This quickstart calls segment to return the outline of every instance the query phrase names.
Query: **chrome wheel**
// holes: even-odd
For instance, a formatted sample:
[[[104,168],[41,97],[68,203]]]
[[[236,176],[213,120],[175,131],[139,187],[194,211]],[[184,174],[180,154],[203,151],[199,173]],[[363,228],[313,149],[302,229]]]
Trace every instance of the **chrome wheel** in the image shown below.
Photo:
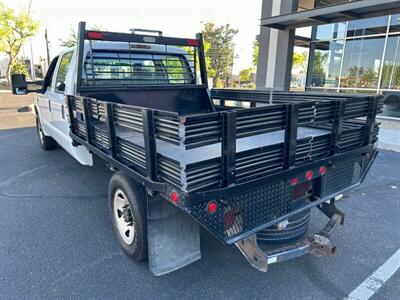
[[[135,236],[135,223],[133,217],[132,210],[126,195],[121,189],[116,189],[113,199],[113,212],[114,220],[117,226],[119,234],[125,243],[129,245],[133,243]]]

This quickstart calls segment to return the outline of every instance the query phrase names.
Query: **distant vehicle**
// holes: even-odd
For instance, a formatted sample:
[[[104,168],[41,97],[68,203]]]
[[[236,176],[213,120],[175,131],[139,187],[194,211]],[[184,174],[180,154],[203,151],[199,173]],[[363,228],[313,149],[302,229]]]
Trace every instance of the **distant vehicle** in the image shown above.
[[[400,118],[400,92],[384,92],[384,101],[383,116],[398,118]]]
[[[148,258],[151,271],[157,276],[176,270],[200,258],[200,225],[226,244],[235,244],[253,267],[265,272],[270,264],[307,254],[332,255],[336,249],[330,237],[335,227],[344,221],[344,214],[334,206],[343,193],[359,185],[364,179],[377,154],[376,146],[378,129],[375,118],[382,108],[382,97],[371,96],[218,89],[209,90],[201,33],[194,39],[164,37],[161,33],[130,34],[86,30],[83,21],[79,26],[77,48],[61,52],[52,62],[39,90],[30,90],[23,75],[12,75],[13,94],[36,92],[35,107],[37,127],[40,143],[45,150],[52,150],[59,144],[81,164],[91,166],[93,154],[99,156],[115,172],[109,183],[110,216],[119,242],[124,251],[136,260]],[[329,217],[328,224],[320,232],[303,237],[308,230],[310,211],[315,206]],[[261,244],[274,244],[273,250],[263,251]]]

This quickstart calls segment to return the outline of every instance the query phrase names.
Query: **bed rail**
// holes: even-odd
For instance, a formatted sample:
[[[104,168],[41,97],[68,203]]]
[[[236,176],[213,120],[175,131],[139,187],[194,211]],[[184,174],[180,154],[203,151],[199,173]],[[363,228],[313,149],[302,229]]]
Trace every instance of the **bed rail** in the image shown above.
[[[216,187],[226,187],[299,166],[375,143],[379,129],[374,117],[382,108],[382,99],[378,96],[352,97],[325,95],[286,93],[273,93],[273,100],[270,99],[271,92],[254,92],[212,91],[212,98],[222,101],[252,102],[266,104],[259,107],[239,108],[235,107],[211,113],[186,116],[180,116],[176,113],[126,105],[77,96],[68,96],[67,100],[70,114],[71,136],[85,142],[136,172],[145,179],[167,183],[186,192],[199,191]],[[187,151],[209,145],[218,144],[222,154],[217,158],[208,159],[199,163],[193,163],[182,166],[179,161],[164,156],[157,151],[157,145],[160,141],[183,148]],[[272,132],[281,132],[284,137],[283,142],[239,152],[236,151],[236,146],[242,138],[255,136]],[[327,130],[328,134],[316,137],[297,137],[299,127],[309,127]],[[134,135],[141,135],[141,143],[133,143],[128,137]]]

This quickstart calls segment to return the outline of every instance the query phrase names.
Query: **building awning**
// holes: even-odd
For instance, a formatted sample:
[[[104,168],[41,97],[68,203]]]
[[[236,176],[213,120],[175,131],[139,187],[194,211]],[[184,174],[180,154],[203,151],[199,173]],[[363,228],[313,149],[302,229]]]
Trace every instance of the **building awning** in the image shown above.
[[[337,4],[293,13],[266,18],[261,20],[261,26],[269,27],[279,29],[289,29],[317,25],[347,21],[393,14],[400,13],[400,0],[361,0],[341,4]]]

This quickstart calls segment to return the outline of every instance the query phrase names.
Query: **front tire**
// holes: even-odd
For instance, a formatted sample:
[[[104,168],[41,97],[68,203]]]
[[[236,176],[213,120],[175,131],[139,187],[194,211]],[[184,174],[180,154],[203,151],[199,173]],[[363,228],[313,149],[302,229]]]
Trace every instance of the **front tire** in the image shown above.
[[[109,199],[109,207],[112,224],[117,237],[118,241],[125,253],[137,261],[143,260],[147,258],[147,215],[146,210],[147,200],[144,188],[129,177],[121,173],[117,173],[112,176],[109,185],[108,197]]]
[[[40,121],[38,115],[36,118],[36,126],[40,144],[43,149],[47,151],[52,150],[53,150],[57,147],[57,143],[52,137],[48,136],[45,135]]]

